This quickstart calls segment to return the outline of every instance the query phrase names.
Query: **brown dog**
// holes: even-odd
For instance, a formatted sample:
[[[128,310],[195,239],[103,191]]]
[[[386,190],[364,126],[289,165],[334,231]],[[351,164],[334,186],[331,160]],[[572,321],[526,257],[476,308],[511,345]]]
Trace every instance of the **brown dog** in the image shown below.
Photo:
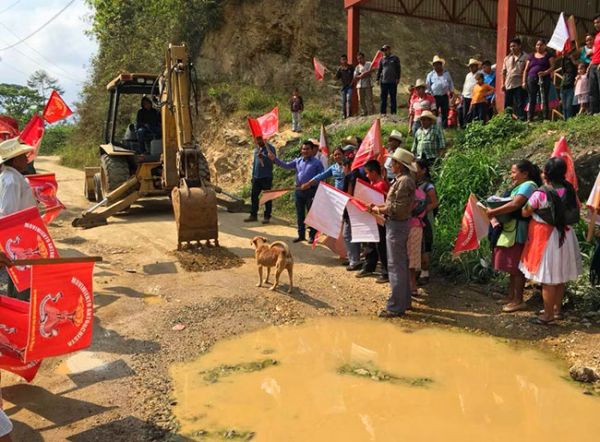
[[[287,269],[290,282],[288,293],[291,293],[293,289],[293,258],[287,244],[281,241],[276,241],[270,244],[266,238],[257,236],[251,240],[251,244],[255,247],[255,255],[259,276],[259,281],[256,287],[261,287],[263,282],[263,267],[267,267],[267,276],[265,282],[267,284],[270,275],[271,267],[275,267],[275,281],[270,290],[275,290],[279,283],[280,276],[284,269]]]

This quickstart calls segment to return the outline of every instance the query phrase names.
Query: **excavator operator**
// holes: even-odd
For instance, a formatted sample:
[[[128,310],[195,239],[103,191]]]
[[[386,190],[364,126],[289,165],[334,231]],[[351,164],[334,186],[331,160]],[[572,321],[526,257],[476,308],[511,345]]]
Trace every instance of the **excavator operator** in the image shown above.
[[[136,132],[137,138],[140,144],[145,150],[149,151],[149,148],[145,145],[154,139],[157,139],[161,137],[161,117],[159,112],[153,107],[151,99],[147,96],[143,96],[141,100],[141,108],[138,110],[136,118]]]

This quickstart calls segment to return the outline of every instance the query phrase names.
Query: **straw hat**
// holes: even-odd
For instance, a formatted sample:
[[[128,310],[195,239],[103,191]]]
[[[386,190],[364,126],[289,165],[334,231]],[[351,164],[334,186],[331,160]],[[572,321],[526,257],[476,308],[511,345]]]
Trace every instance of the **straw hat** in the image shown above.
[[[443,66],[444,65],[446,64],[445,60],[437,55],[435,55],[432,62],[431,63],[432,65],[439,62],[440,64],[441,62]]]
[[[468,61],[467,67],[471,67],[469,66],[474,65],[480,66],[482,63],[482,62],[476,59],[472,58]]]
[[[415,159],[414,155],[410,152],[402,148],[397,148],[392,155],[388,155],[386,156],[402,164],[407,167],[410,171],[414,172],[418,171],[415,163]]]
[[[400,142],[404,141],[403,140],[403,134],[398,131],[394,129],[389,136],[389,138],[394,139]]]
[[[358,144],[359,144],[356,136],[348,136],[342,141],[347,145],[351,145],[358,146]]]
[[[9,160],[15,158],[19,156],[33,151],[35,149],[31,146],[27,145],[20,142],[18,138],[12,138],[7,140],[0,143],[0,164],[4,163]]]
[[[416,80],[415,88],[424,87],[426,87],[426,85],[425,81],[420,78]]]
[[[419,118],[419,119],[428,118],[435,122],[437,121],[437,117],[430,111],[426,110],[422,112]]]

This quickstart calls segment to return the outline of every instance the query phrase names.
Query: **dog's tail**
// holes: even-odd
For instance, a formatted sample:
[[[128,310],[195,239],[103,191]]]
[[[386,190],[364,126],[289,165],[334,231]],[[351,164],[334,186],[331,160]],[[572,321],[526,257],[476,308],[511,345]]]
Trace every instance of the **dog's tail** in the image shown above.
[[[275,241],[268,246],[271,248],[275,247],[273,246],[278,246],[284,249],[286,253],[286,257],[289,258],[291,257],[291,253],[288,246],[285,242],[281,241]]]

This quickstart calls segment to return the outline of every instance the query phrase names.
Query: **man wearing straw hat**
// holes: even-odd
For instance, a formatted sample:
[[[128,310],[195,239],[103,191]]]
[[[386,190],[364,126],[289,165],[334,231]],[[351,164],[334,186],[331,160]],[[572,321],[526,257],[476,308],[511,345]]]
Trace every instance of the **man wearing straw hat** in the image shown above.
[[[461,125],[464,129],[464,125],[471,122],[472,117],[470,111],[472,96],[473,87],[477,84],[476,75],[481,72],[481,63],[478,59],[471,58],[467,65],[469,71],[466,76],[464,81],[462,94],[463,96],[463,124]]]
[[[441,114],[443,127],[448,128],[448,122],[449,104],[453,94],[454,88],[454,84],[451,75],[445,68],[445,60],[437,55],[433,59],[432,64],[433,70],[426,76],[426,86],[430,93],[434,96],[437,108]]]
[[[401,316],[411,307],[411,289],[409,279],[409,266],[407,245],[410,228],[409,222],[415,197],[416,184],[410,173],[416,171],[415,158],[411,153],[398,147],[391,157],[393,170],[397,177],[388,194],[385,204],[377,206],[372,204],[369,208],[369,212],[386,215],[386,232],[388,271],[391,293],[385,309],[379,312],[379,317],[386,318]]]
[[[399,131],[394,129],[390,134],[386,146],[386,150],[392,154],[398,148],[402,145],[403,141],[403,136]],[[392,169],[392,160],[390,156],[388,156],[384,163],[385,175],[387,179],[391,182],[395,179],[395,175]]]
[[[20,143],[17,137],[1,142],[0,146],[0,217],[37,205],[29,184],[22,174],[26,170],[28,163],[27,154],[35,149],[25,144]]]
[[[417,159],[422,159],[427,160],[430,165],[432,165],[445,147],[445,140],[442,129],[436,124],[437,118],[431,111],[423,111],[419,119],[422,126],[416,131],[413,141],[412,152]]]

